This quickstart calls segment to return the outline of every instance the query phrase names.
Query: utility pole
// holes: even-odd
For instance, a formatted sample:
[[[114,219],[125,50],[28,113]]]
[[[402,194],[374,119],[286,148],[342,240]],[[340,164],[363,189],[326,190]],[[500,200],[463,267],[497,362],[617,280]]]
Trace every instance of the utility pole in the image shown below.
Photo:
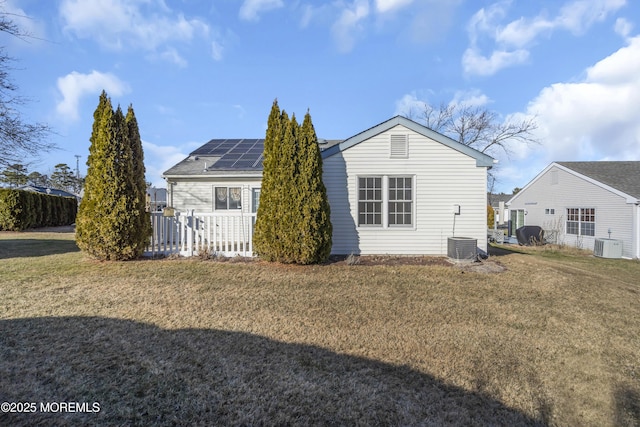
[[[76,161],[76,177],[79,181],[80,176],[79,173],[79,160],[81,157],[81,155],[75,155]]]
[[[81,155],[75,155],[76,161],[76,181],[74,185],[74,189],[76,193],[79,193],[81,189],[80,179],[79,168],[79,160],[81,157]]]

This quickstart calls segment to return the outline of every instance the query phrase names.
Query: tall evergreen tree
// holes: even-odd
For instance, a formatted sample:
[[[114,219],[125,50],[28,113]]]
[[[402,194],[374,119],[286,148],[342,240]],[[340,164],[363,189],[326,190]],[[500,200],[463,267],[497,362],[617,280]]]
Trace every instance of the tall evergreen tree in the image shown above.
[[[271,262],[278,258],[276,247],[277,243],[277,225],[278,207],[277,203],[278,173],[278,159],[277,146],[280,142],[281,136],[281,113],[276,99],[274,100],[269,117],[264,144],[263,159],[263,174],[260,195],[260,203],[258,207],[253,239],[254,250],[263,258]]]
[[[152,232],[150,217],[146,209],[146,191],[147,185],[145,177],[144,155],[137,121],[132,105],[129,105],[125,120],[127,125],[128,133],[128,139],[131,146],[132,152],[133,172],[132,170],[133,183],[134,205],[133,209],[137,216],[137,220],[135,238],[133,243],[137,246],[136,251],[142,254],[148,242]]]
[[[110,99],[103,90],[94,115],[94,123],[91,138],[90,152],[87,163],[88,169],[85,181],[85,194],[80,205],[76,225],[76,240],[79,247],[96,258],[106,260],[125,260],[137,258],[141,255],[144,248],[140,243],[140,218],[144,216],[144,203],[139,204],[136,183],[140,179],[134,175],[140,172],[140,167],[134,167],[134,152],[130,138],[130,129],[120,107],[113,111]]]
[[[308,112],[301,127],[293,114],[290,120],[285,110],[281,112],[276,101],[274,101],[268,123],[265,141],[263,178],[261,192],[261,196],[253,242],[255,251],[264,259],[271,261],[306,264],[325,261],[330,253],[332,228],[329,217],[329,207],[322,178],[322,162],[314,129]]]
[[[304,264],[324,262],[329,257],[332,245],[332,225],[330,219],[330,208],[323,179],[322,159],[318,144],[318,141],[309,111],[307,111],[299,132],[298,143],[298,154],[297,159],[299,163],[296,179],[296,187],[298,191],[298,207],[296,211],[300,213],[301,217],[298,228],[299,232],[299,247],[296,262]]]

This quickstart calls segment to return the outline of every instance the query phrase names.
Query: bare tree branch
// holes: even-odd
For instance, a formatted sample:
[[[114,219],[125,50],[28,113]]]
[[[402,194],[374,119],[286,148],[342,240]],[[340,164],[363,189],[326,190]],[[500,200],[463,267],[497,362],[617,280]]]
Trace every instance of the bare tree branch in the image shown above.
[[[463,144],[471,147],[483,153],[490,154],[505,153],[508,157],[512,154],[514,145],[521,144],[529,145],[540,143],[533,135],[538,126],[534,117],[529,117],[519,121],[515,120],[501,122],[497,113],[482,107],[459,104],[447,104],[441,103],[438,108],[424,102],[422,114],[417,119],[429,128],[445,135]],[[410,111],[410,115],[404,116],[416,120],[415,112]]]
[[[47,140],[52,132],[48,124],[38,123],[29,123],[24,120],[18,108],[27,102],[24,98],[16,94],[18,88],[10,79],[11,63],[13,59],[4,52],[4,48],[0,47],[0,166],[6,166],[16,163],[24,163],[27,158],[37,157],[56,148],[55,144]],[[30,35],[23,31],[9,18],[9,14],[0,9],[0,31],[22,39]]]

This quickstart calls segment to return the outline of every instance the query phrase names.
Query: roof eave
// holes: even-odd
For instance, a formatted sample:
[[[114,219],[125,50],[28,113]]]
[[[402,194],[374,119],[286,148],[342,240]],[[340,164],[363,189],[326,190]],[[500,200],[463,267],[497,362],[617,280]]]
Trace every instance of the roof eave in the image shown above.
[[[494,159],[488,155],[456,141],[448,137],[411,120],[401,116],[396,116],[347,139],[338,144],[327,149],[322,152],[322,158],[324,159],[336,154],[388,130],[398,125],[401,125],[417,133],[434,140],[471,157],[476,159],[476,166],[491,168],[494,164]]]

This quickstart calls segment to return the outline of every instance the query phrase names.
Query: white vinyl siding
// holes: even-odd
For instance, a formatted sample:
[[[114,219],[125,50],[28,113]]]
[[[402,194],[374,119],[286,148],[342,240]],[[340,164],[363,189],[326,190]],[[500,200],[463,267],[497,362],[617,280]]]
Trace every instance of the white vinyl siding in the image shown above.
[[[539,225],[545,230],[558,230],[558,243],[574,246],[593,251],[594,243],[596,238],[609,238],[608,230],[611,230],[611,239],[623,240],[623,257],[633,257],[635,245],[633,237],[634,205],[626,203],[625,198],[615,193],[555,166],[553,166],[530,183],[515,197],[508,209],[527,209],[526,225]],[[567,208],[595,208],[595,222],[591,225],[585,225],[585,233],[589,227],[593,227],[593,235],[568,233],[567,226]],[[544,210],[550,206],[554,206],[555,214],[546,214]],[[557,184],[551,185],[553,175],[557,175]],[[584,201],[589,201],[587,206]]]
[[[453,205],[461,205],[461,214],[455,217],[455,236],[477,239],[479,248],[486,250],[486,167],[477,167],[475,159],[399,125],[325,159],[323,165],[323,177],[331,207],[331,219],[333,227],[333,254],[369,254],[444,255],[447,251],[447,238],[453,236],[454,228]],[[358,226],[358,176],[412,177],[412,226],[374,227]],[[390,134],[407,134],[410,147],[408,159],[389,159]],[[385,221],[384,211],[389,209],[388,200],[383,206],[383,225]],[[383,193],[388,199],[388,191],[383,185]]]
[[[168,186],[168,203],[171,203],[171,187],[173,187],[173,206],[177,211],[182,212],[189,210],[194,210],[195,212],[210,213],[215,211],[215,187],[236,188],[240,188],[241,193],[240,209],[227,210],[223,212],[251,212],[252,206],[252,189],[256,188],[260,188],[260,179],[253,179],[242,181],[238,179],[219,179],[216,183],[212,180],[205,181],[196,179],[172,180],[175,184]]]

